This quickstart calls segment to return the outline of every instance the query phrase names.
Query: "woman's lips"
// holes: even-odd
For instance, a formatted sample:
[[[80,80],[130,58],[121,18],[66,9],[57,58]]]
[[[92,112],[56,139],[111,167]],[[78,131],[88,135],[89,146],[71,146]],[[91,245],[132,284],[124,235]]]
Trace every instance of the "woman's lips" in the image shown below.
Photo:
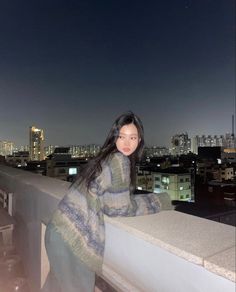
[[[130,148],[126,147],[122,149],[124,150],[122,151],[126,152],[130,152]]]

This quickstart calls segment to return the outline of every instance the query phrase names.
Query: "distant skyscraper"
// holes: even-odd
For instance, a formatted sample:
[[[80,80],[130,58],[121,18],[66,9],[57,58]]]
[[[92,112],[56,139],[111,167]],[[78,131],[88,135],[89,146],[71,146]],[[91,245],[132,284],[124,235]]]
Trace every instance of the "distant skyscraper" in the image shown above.
[[[236,143],[236,139],[233,134],[227,133],[225,135],[216,136],[218,135],[210,136],[212,135],[205,136],[207,135],[198,136],[198,135],[193,137],[192,142],[192,151],[197,154],[198,154],[198,147],[214,147],[219,146],[225,148],[235,148]]]
[[[171,151],[172,155],[176,155],[187,154],[191,151],[191,139],[189,138],[187,133],[183,133],[181,134],[177,134],[174,136],[172,138],[171,142],[172,146]]]
[[[0,141],[0,155],[6,156],[7,155],[11,155],[13,152],[13,142],[7,141]]]
[[[43,160],[44,158],[44,134],[42,129],[37,129],[36,127],[32,126],[30,127],[29,138],[29,144],[30,156],[30,160]]]

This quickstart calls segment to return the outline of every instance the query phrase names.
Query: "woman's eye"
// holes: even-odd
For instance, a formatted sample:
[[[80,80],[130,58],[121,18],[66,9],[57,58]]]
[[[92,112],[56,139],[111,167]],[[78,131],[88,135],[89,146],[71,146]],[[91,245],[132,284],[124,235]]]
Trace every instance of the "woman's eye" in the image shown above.
[[[137,140],[137,137],[131,137],[131,140]]]

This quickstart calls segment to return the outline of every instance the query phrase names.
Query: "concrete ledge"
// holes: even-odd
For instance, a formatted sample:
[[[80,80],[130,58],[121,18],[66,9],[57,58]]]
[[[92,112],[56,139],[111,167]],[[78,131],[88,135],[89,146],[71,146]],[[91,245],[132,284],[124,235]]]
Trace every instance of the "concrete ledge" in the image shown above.
[[[161,291],[170,292],[174,291],[189,292],[206,292],[210,291],[219,292],[225,291],[230,292],[235,292],[235,263],[234,259],[235,249],[235,228],[227,225],[174,211],[163,211],[154,215],[124,218],[105,218],[106,230],[106,241],[104,261],[104,277],[120,291]],[[68,189],[69,183],[16,169],[0,165],[0,187],[13,194],[17,223],[17,229],[20,235],[19,247],[26,261],[26,266],[35,292],[39,291],[45,267],[42,264],[42,252],[43,236],[41,236],[41,223],[47,223],[58,203]]]
[[[236,261],[235,246],[215,255],[209,258],[204,261],[204,267],[210,271],[211,271],[232,281],[236,282],[236,272],[235,274],[236,266]]]
[[[217,274],[230,280],[235,282],[235,257],[231,257],[235,251],[235,227],[193,216],[175,211],[163,211],[159,213],[152,215],[126,218],[122,217],[116,218],[105,217],[106,222],[125,230],[131,234],[161,248],[197,265],[206,266],[208,270],[214,273],[216,272],[216,265],[218,265]]]

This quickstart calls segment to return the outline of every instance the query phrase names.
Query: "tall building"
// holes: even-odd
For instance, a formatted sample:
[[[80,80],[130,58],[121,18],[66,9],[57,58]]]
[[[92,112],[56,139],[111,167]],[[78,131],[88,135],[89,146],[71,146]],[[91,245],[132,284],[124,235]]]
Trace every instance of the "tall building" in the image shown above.
[[[218,135],[211,136],[213,135],[204,136],[206,135],[198,136],[198,135],[193,137],[192,140],[192,152],[198,154],[198,147],[215,147],[219,146],[225,148],[230,148],[228,149],[235,148],[236,143],[236,139],[233,134],[227,133],[228,134],[217,136]]]
[[[226,143],[225,147],[228,148],[235,148],[236,146],[236,136],[235,138],[234,134],[226,133],[225,138],[226,142],[225,145]]]
[[[184,133],[180,134],[176,134],[176,135],[172,137],[171,144],[172,144],[171,153],[173,155],[177,155],[188,154],[191,150],[191,139],[189,138],[187,133]]]
[[[7,141],[0,141],[0,155],[4,156],[11,155],[13,152],[13,142]]]
[[[39,129],[33,126],[30,127],[29,138],[29,144],[30,156],[30,160],[38,160],[40,161],[44,159],[44,134],[42,129]]]

